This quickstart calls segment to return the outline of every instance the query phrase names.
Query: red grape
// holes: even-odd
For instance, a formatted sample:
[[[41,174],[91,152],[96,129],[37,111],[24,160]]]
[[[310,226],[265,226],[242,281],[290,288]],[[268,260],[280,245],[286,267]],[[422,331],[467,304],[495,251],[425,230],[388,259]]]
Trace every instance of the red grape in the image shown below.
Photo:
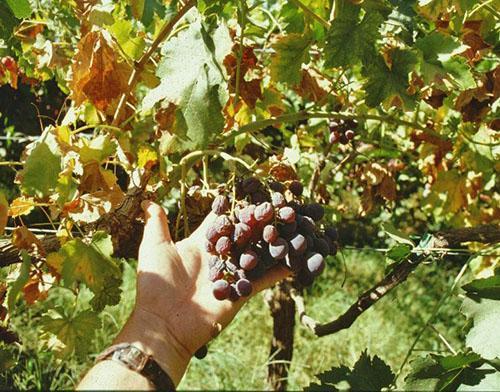
[[[278,218],[282,221],[286,223],[294,222],[295,218],[295,212],[292,207],[287,206],[283,207],[278,210]]]
[[[311,218],[315,221],[319,221],[324,215],[324,209],[320,204],[316,203],[308,204],[305,208],[305,215],[309,216]]]
[[[219,215],[214,222],[213,226],[214,226],[218,234],[225,236],[230,236],[232,233],[234,229],[234,225],[233,224],[227,215]]]
[[[205,250],[209,253],[214,253],[215,251],[215,247],[214,243],[208,240],[206,241],[205,242]]]
[[[278,237],[279,233],[276,227],[271,225],[268,225],[264,227],[263,231],[262,236],[265,242],[270,243],[274,242]]]
[[[334,144],[338,142],[340,138],[340,133],[336,131],[332,132],[331,131],[329,138],[329,142],[330,144]]]
[[[256,267],[256,266],[258,262],[258,256],[256,252],[252,250],[247,250],[240,255],[240,261],[239,263],[241,268],[245,270],[251,270]]]
[[[285,206],[286,205],[286,201],[285,198],[282,193],[277,192],[273,192],[271,196],[272,205],[276,208],[280,208]]]
[[[237,292],[239,296],[244,297],[249,296],[251,293],[253,289],[252,285],[250,281],[246,279],[241,279],[236,282],[235,286],[236,292]]]
[[[249,205],[239,211],[239,218],[240,222],[244,223],[250,226],[251,227],[255,226],[256,222],[257,222],[254,215],[255,209],[255,205]]]
[[[221,255],[226,255],[230,252],[232,244],[230,238],[226,236],[222,236],[217,242],[215,246],[216,251]]]
[[[355,132],[354,131],[349,129],[350,130],[345,131],[345,136],[349,141],[354,139],[355,135]]]
[[[221,279],[217,280],[213,283],[212,290],[213,294],[216,299],[221,300],[227,299],[230,295],[230,290],[231,288],[228,282],[224,280]]]
[[[307,271],[311,273],[311,275],[316,276],[320,274],[324,270],[325,264],[324,259],[322,255],[318,253],[314,253],[308,256],[306,264]]]
[[[349,143],[349,139],[347,138],[345,134],[341,134],[339,138],[339,142],[344,145],[347,145]]]
[[[222,195],[217,195],[219,196],[216,196],[213,202],[211,207],[213,212],[218,215],[220,215],[224,214],[228,210],[230,206],[229,201],[227,197]]]
[[[260,186],[260,182],[257,178],[253,177],[250,177],[245,179],[242,183],[242,187],[244,191],[248,194],[252,193],[257,191]]]
[[[331,239],[333,241],[339,240],[338,239],[338,232],[336,228],[331,226],[325,228],[325,235]]]
[[[209,280],[213,282],[219,279],[223,279],[224,273],[225,263],[217,256],[211,256],[209,260]]]
[[[211,242],[213,244],[215,244],[220,237],[221,235],[217,232],[216,227],[212,225],[207,229],[206,236],[207,240]]]
[[[269,188],[274,191],[277,192],[283,193],[286,189],[284,185],[280,182],[276,181],[274,181],[269,184]]]
[[[330,248],[328,242],[323,238],[314,238],[314,249],[318,252],[324,257],[328,256],[330,252]]]
[[[301,182],[297,181],[291,181],[293,182],[289,185],[289,189],[291,193],[298,197],[302,195],[303,190],[303,186]]]
[[[291,246],[296,252],[300,254],[302,253],[306,250],[307,246],[307,241],[305,237],[301,234],[296,234],[290,241]]]
[[[284,258],[287,254],[289,249],[288,244],[284,239],[280,237],[275,241],[273,243],[269,244],[269,252],[272,257],[278,260]]]
[[[270,221],[272,220],[274,215],[274,211],[272,205],[268,202],[264,202],[256,207],[254,212],[254,216],[257,221],[265,223]]]
[[[249,241],[251,237],[252,234],[252,230],[250,226],[244,223],[240,222],[235,225],[233,236],[233,238],[234,242],[238,245],[243,245]]]

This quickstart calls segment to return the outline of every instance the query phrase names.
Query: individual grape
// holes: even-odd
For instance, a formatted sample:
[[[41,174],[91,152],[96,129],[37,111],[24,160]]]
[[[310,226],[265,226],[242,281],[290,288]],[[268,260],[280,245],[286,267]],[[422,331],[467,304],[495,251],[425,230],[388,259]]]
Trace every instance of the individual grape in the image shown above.
[[[289,189],[292,194],[298,197],[302,195],[303,190],[303,186],[301,182],[297,181],[292,181],[290,185],[289,184]]]
[[[308,256],[306,264],[306,268],[309,273],[311,273],[312,276],[316,276],[320,274],[324,270],[325,266],[325,264],[324,259],[322,255],[318,253],[313,253]]]
[[[301,210],[301,205],[296,200],[292,200],[290,201],[286,204],[294,210],[294,211],[299,212],[300,208]]]
[[[273,192],[271,195],[271,199],[272,205],[276,208],[280,208],[285,206],[286,204],[286,202],[285,198],[282,193],[278,192]]]
[[[211,207],[213,212],[217,215],[221,215],[228,211],[230,205],[229,201],[227,197],[223,195],[220,195],[216,196],[213,202]]]
[[[266,225],[263,230],[262,237],[266,243],[271,243],[273,242],[278,238],[279,234],[278,230],[275,226],[271,225]]]
[[[242,187],[243,191],[247,194],[250,194],[256,192],[259,188],[261,184],[259,180],[254,177],[250,177],[245,179],[242,183]]]
[[[331,132],[329,136],[329,142],[330,144],[334,144],[338,142],[340,142],[339,141],[341,134],[337,131],[333,131],[335,132]]]
[[[202,345],[194,354],[194,355],[196,358],[201,360],[201,359],[205,358],[208,353],[208,349],[207,345]]]
[[[345,121],[345,126],[349,129],[356,129],[358,125],[358,122],[354,119],[350,119]]]
[[[344,132],[345,136],[349,141],[354,139],[355,135],[355,132],[352,130],[350,129]]]
[[[288,244],[286,240],[280,237],[277,240],[270,244],[269,245],[269,252],[272,257],[278,260],[281,259],[285,258],[288,252],[289,248]]]
[[[295,272],[300,271],[303,267],[303,260],[300,256],[300,255],[290,253],[286,256],[285,261],[285,263],[288,268]]]
[[[311,217],[307,216],[303,216],[303,217],[300,224],[298,228],[299,230],[302,234],[311,235],[315,233],[315,229],[316,229],[314,221]]]
[[[339,127],[339,123],[337,121],[333,120],[332,119],[329,123],[329,127],[330,131],[334,131],[335,129]]]
[[[297,224],[295,221],[291,221],[293,222],[282,224],[280,225],[278,229],[281,235],[285,237],[288,237],[292,235],[296,232],[297,228]]]
[[[230,236],[234,230],[234,226],[232,222],[227,215],[220,215],[215,220],[213,225],[219,235],[224,236]]]
[[[248,279],[240,279],[236,282],[235,287],[236,291],[239,296],[244,297],[248,296],[252,293],[253,287],[251,283]]]
[[[333,241],[337,241],[338,239],[338,232],[336,228],[332,226],[328,226],[330,227],[325,228],[324,233],[325,231],[325,235],[331,239]]]
[[[219,279],[214,282],[212,287],[212,291],[214,296],[217,300],[224,300],[230,297],[231,287],[227,281],[222,279]]]
[[[349,140],[346,136],[345,134],[341,134],[339,138],[339,142],[344,145],[345,145],[349,144]]]
[[[316,203],[312,203],[312,204],[307,205],[305,209],[305,215],[310,217],[311,218],[315,221],[319,221],[324,215],[324,209],[320,204]]]
[[[277,192],[283,193],[286,189],[286,187],[280,182],[276,181],[272,181],[269,185],[269,188],[274,191]]]
[[[239,211],[239,218],[240,222],[244,223],[250,226],[251,227],[255,226],[257,222],[254,215],[255,210],[256,206],[252,204],[244,208]]]
[[[252,235],[252,230],[250,226],[244,223],[240,222],[235,225],[233,236],[233,240],[236,244],[241,246],[242,245],[246,244],[250,239]]]
[[[256,207],[254,211],[254,215],[255,219],[259,222],[266,223],[272,220],[274,215],[274,211],[272,205],[268,202],[264,202]]]
[[[213,282],[217,280],[222,279],[224,275],[225,263],[217,256],[211,256],[209,260],[209,265],[208,263],[209,271],[209,280]]]
[[[215,251],[215,245],[211,241],[207,240],[204,245],[205,249],[208,253],[214,253]]]
[[[288,206],[279,209],[277,214],[279,219],[283,222],[288,223],[293,222],[295,219],[295,213],[294,209]]]
[[[303,253],[307,248],[307,241],[305,237],[301,234],[297,234],[289,241],[292,248],[299,254]]]
[[[234,277],[236,280],[243,279],[247,279],[246,271],[245,270],[240,268],[241,269],[236,269],[238,270],[234,273]]]
[[[240,259],[239,264],[242,269],[247,270],[251,270],[256,267],[257,263],[258,265],[259,258],[256,252],[252,250],[247,250],[240,255]]]
[[[215,246],[215,251],[221,255],[226,255],[230,252],[232,244],[230,238],[226,236],[221,236],[218,240]]]
[[[324,257],[328,256],[330,253],[330,247],[327,241],[323,238],[319,237],[314,239],[314,249]]]
[[[236,302],[238,299],[239,301],[240,296],[238,293],[236,289],[236,285],[234,283],[230,285],[230,290],[229,297],[228,297],[231,302]]]
[[[207,229],[206,236],[207,240],[213,244],[215,245],[215,244],[220,237],[221,236],[217,231],[215,226],[213,225],[212,225]]]
[[[314,237],[311,235],[307,235],[306,238],[307,244],[307,248],[311,250],[314,249]]]

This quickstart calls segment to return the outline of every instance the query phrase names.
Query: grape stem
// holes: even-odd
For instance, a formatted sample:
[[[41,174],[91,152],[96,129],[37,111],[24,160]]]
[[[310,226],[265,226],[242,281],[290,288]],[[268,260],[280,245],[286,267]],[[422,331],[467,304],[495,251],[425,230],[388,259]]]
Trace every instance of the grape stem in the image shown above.
[[[393,268],[385,277],[371,288],[360,295],[356,301],[348,309],[348,310],[331,322],[321,323],[307,316],[303,298],[295,291],[293,297],[299,314],[299,318],[302,324],[316,335],[320,337],[332,334],[348,328],[367,310],[393,289],[405,281],[410,274],[412,272],[429,257],[430,253],[427,250],[417,255],[412,254]],[[448,248],[462,243],[471,241],[487,244],[498,244],[500,241],[500,225],[482,225],[470,228],[462,228],[436,233],[428,244],[430,248]]]

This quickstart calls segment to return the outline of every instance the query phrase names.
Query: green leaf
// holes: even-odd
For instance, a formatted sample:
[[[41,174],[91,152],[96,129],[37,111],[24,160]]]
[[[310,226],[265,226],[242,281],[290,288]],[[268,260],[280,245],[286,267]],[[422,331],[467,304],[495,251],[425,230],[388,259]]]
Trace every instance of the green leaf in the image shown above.
[[[422,57],[420,64],[420,71],[424,80],[426,83],[439,82],[443,79],[449,79],[457,84],[461,90],[475,87],[475,83],[470,69],[466,64],[465,60],[453,57],[467,50],[467,46],[459,42],[456,38],[438,32],[434,32],[415,41],[415,47],[420,50]]]
[[[57,339],[65,346],[58,350],[59,356],[66,357],[75,352],[77,355],[82,356],[90,351],[92,339],[96,330],[101,328],[101,322],[97,314],[91,310],[86,310],[75,315],[69,316],[62,312],[52,311],[53,316],[49,315],[43,316],[41,320],[42,329],[46,332],[56,335]]]
[[[141,19],[143,15],[145,3],[145,0],[130,0],[130,4],[133,17],[138,20],[142,20]]]
[[[467,297],[462,304],[461,312],[469,319],[473,319],[473,326],[468,333],[466,337],[466,344],[476,353],[487,359],[491,360],[500,356],[500,341],[498,328],[500,324],[500,301],[488,299],[482,299],[475,301]]]
[[[272,79],[277,82],[287,83],[293,86],[301,82],[301,70],[302,64],[309,62],[309,49],[312,42],[310,35],[305,35],[296,33],[292,33],[284,36],[272,46],[276,52],[271,61],[270,70]]]
[[[473,299],[482,298],[486,298],[496,300],[500,300],[500,269],[497,269],[494,275],[490,277],[482,279],[478,279],[474,280],[467,284],[461,287],[466,291],[468,297]]]
[[[416,56],[408,50],[396,49],[391,54],[391,58],[392,66],[389,68],[382,57],[378,56],[369,63],[364,66],[363,71],[364,76],[368,79],[365,85],[367,105],[374,107],[381,103],[388,98],[398,96],[402,99],[404,104],[409,107],[413,105],[413,97],[409,96],[407,92],[409,74],[413,69],[417,61]]]
[[[109,135],[100,135],[89,141],[82,139],[81,140],[84,144],[80,150],[80,160],[83,164],[87,163],[91,161],[96,161],[100,163],[108,158],[115,153],[116,149],[116,144],[112,142]]]
[[[338,67],[353,66],[359,62],[368,63],[376,56],[376,42],[380,37],[379,29],[384,19],[382,15],[377,12],[367,12],[361,20],[359,20],[360,6],[350,6],[347,11],[340,13],[338,17],[334,19],[328,32],[325,50],[326,67]]]
[[[386,257],[396,262],[398,262],[404,259],[410,255],[412,247],[407,244],[402,244],[394,246],[386,253]]]
[[[10,288],[7,297],[7,302],[9,313],[13,311],[15,303],[22,289],[29,279],[29,275],[31,267],[31,257],[26,250],[21,250],[20,254],[22,259],[22,265],[21,263],[19,274],[17,278],[13,283]]]
[[[148,93],[143,102],[144,108],[150,108],[162,99],[178,105],[176,126],[179,136],[188,140],[185,144],[185,148],[204,148],[213,136],[218,134],[222,131],[224,123],[222,108],[227,100],[227,87],[221,65],[224,58],[230,52],[232,44],[227,28],[222,23],[212,35],[208,34],[199,21],[190,24],[189,28],[180,32],[178,36],[166,43],[162,50],[163,58],[158,68],[157,73],[161,80],[160,85]]]
[[[31,4],[30,6],[29,0],[6,0],[8,5],[11,9],[15,16],[15,17],[20,19],[27,18],[31,15],[32,11]]]
[[[93,236],[90,244],[85,243],[79,238],[71,240],[63,245],[57,254],[59,258],[49,258],[49,260],[57,259],[60,270],[66,286],[70,286],[76,281],[85,283],[95,295],[93,301],[93,305],[96,310],[100,310],[106,305],[113,305],[118,303],[120,298],[120,292],[118,288],[121,281],[120,269],[115,261],[111,256],[113,252],[113,244],[110,236],[103,232],[96,232]]]
[[[333,390],[333,391],[349,389],[359,391],[379,391],[391,384],[394,378],[394,375],[390,367],[381,359],[377,356],[371,357],[364,351],[354,366],[352,370],[344,366],[336,367],[317,375],[320,384],[313,383],[303,390],[308,391]]]
[[[126,55],[135,60],[137,60],[142,56],[145,46],[145,42],[143,38],[136,35],[133,30],[133,26],[132,21],[124,19],[119,19],[109,26],[108,30],[113,36],[116,40]]]
[[[0,350],[0,372],[4,372],[10,368],[11,368],[16,365],[17,361],[16,358],[13,353],[7,350],[1,349]]]
[[[42,198],[49,195],[57,186],[58,178],[61,168],[61,157],[53,152],[45,142],[38,144],[27,158],[24,168],[21,173],[21,189],[25,194]]]
[[[420,358],[412,362],[412,370],[406,378],[404,389],[409,391],[422,390],[451,391],[455,390],[461,385],[476,385],[488,374],[492,372],[490,369],[484,370],[477,368],[484,364],[484,360],[478,355],[473,353],[458,353],[457,355],[447,356],[429,355],[424,358]]]
[[[406,244],[410,246],[411,248],[415,247],[415,245],[413,241],[405,234],[399,230],[394,227],[391,223],[387,222],[386,222],[381,225],[381,226],[385,233],[391,237],[393,239],[399,244]]]

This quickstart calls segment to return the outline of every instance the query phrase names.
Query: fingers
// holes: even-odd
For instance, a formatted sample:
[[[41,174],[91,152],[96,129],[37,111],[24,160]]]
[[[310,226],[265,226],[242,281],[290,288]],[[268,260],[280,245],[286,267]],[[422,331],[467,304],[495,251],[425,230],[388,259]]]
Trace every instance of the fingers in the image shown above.
[[[190,238],[196,239],[200,241],[200,246],[204,245],[203,244],[203,241],[206,237],[206,233],[208,228],[213,224],[217,217],[217,215],[212,212],[210,212],[205,218],[195,231],[191,234]]]
[[[142,243],[147,245],[152,244],[150,245],[166,242],[170,242],[172,241],[168,225],[168,218],[163,208],[157,204],[145,199],[141,205],[145,213],[145,223],[143,239]]]

